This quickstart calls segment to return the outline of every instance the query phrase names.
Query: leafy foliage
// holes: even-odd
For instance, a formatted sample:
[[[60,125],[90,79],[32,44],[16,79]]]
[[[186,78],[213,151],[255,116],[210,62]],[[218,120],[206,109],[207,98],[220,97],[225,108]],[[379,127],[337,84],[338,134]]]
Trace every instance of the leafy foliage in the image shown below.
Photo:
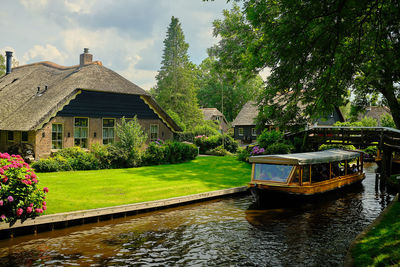
[[[18,155],[10,155],[6,153],[0,153],[0,221],[8,223],[12,226],[18,219],[22,222],[29,218],[34,218],[42,214],[46,208],[45,195],[48,191],[48,188],[39,189],[38,185],[39,181],[37,176],[27,163]]]
[[[191,130],[194,126],[202,121],[202,114],[198,107],[196,95],[194,65],[189,60],[187,52],[189,46],[184,39],[184,34],[181,28],[181,24],[177,18],[173,17],[167,31],[167,35],[164,41],[164,48],[161,65],[161,69],[156,77],[157,81],[157,85],[153,88],[152,92],[160,106],[167,110],[170,114],[184,130]]]
[[[283,133],[279,131],[270,131],[267,129],[265,129],[257,138],[257,142],[260,147],[265,149],[272,145],[273,144],[277,143],[281,143],[285,142]]]
[[[396,126],[395,124],[392,116],[388,114],[383,114],[385,115],[382,115],[380,119],[381,123],[381,126],[384,127],[388,127],[395,128]]]
[[[122,166],[127,167],[132,167],[140,165],[141,155],[140,150],[147,139],[147,135],[146,135],[138,121],[136,115],[133,119],[127,122],[123,117],[121,121],[121,124],[117,124],[116,129],[116,133],[118,140],[112,148],[110,152],[119,158],[118,160]]]
[[[338,126],[349,127],[353,126],[358,127],[376,127],[378,124],[376,120],[374,118],[370,117],[365,117],[360,121],[355,121],[353,122],[349,121],[343,122],[339,122],[339,121],[334,124],[334,126]]]
[[[399,99],[400,66],[399,62],[400,52],[400,24],[400,5],[395,1],[349,1],[333,0],[328,4],[324,1],[243,0],[242,8],[236,6],[230,11],[224,11],[224,20],[214,21],[214,34],[222,39],[210,50],[220,63],[232,70],[241,70],[251,73],[256,73],[267,67],[272,70],[259,102],[261,106],[258,118],[260,126],[270,119],[281,129],[295,125],[304,124],[332,111],[334,107],[346,104],[349,88],[353,88],[357,95],[380,93],[390,109],[397,127],[400,128],[400,106]]]
[[[145,165],[149,165],[170,164],[179,163],[195,159],[198,154],[198,148],[193,144],[184,143],[173,141],[169,141],[164,143],[160,140],[150,143],[145,153],[143,158],[143,162]]]
[[[263,82],[259,75],[252,77],[246,77],[239,72],[230,71],[217,64],[217,62],[214,57],[207,57],[200,65],[198,71],[198,76],[197,81],[199,89],[197,95],[199,103],[202,107],[215,107],[224,112],[224,115],[228,121],[233,121],[245,103],[251,100],[255,100],[262,88]],[[222,107],[222,98],[223,100],[223,110]]]
[[[238,148],[238,143],[231,137],[227,135],[215,135],[210,137],[204,136],[196,136],[195,139],[195,143],[199,148],[200,153],[204,154],[211,150],[216,148],[224,144],[224,149],[232,153],[236,152]]]

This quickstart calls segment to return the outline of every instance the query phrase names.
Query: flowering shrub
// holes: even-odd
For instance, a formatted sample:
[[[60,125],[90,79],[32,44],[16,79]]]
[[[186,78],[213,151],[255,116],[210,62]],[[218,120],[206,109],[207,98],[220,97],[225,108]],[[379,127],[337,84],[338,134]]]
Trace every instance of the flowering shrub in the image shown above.
[[[19,218],[22,222],[29,218],[33,218],[42,214],[46,208],[45,195],[48,191],[48,188],[38,189],[38,177],[26,162],[18,155],[9,155],[8,153],[0,154],[0,221],[8,223],[12,226]]]
[[[251,151],[250,154],[251,156],[263,154],[265,151],[265,149],[263,148],[258,147],[260,146],[254,146]]]

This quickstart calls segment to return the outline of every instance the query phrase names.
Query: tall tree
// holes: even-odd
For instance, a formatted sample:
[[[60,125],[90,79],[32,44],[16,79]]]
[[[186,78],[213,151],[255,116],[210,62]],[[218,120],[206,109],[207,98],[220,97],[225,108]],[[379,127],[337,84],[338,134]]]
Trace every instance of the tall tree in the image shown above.
[[[263,81],[259,75],[250,78],[242,76],[240,72],[233,72],[220,67],[214,57],[208,57],[201,63],[199,67],[197,80],[199,89],[197,94],[199,103],[202,107],[217,108],[221,111],[223,105],[223,113],[228,121],[233,121],[245,103],[251,100],[256,100],[259,93],[263,86]]]
[[[164,41],[164,47],[160,71],[156,77],[158,83],[152,91],[158,103],[173,117],[177,117],[182,122],[184,127],[188,130],[193,129],[197,124],[202,122],[202,114],[198,106],[196,95],[195,78],[195,65],[190,62],[187,51],[189,46],[185,41],[184,35],[178,18],[172,17],[167,31],[167,35]]]
[[[331,111],[333,107],[344,104],[348,89],[357,90],[360,94],[377,92],[381,93],[392,113],[396,126],[400,129],[400,105],[399,101],[400,89],[398,85],[400,81],[400,0],[369,0],[363,1],[349,0],[312,1],[298,0],[243,0],[242,8],[235,6],[230,12],[226,12],[224,20],[215,22],[214,34],[221,36],[221,41],[212,50],[221,62],[233,68],[242,68],[254,73],[267,66],[271,68],[271,73],[262,97],[259,101],[262,105],[259,115],[260,123],[271,117],[281,127],[291,123],[306,122]],[[275,101],[277,94],[282,101]]]

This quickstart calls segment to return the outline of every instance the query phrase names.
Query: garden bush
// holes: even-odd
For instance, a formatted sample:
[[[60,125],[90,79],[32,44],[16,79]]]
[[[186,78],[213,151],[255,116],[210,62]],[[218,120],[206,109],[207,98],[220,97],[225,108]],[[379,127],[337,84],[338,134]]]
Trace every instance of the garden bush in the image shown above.
[[[196,136],[195,139],[195,144],[199,147],[200,153],[204,154],[205,153],[220,146],[224,143],[224,148],[228,151],[235,154],[238,148],[238,143],[233,138],[228,135],[216,135],[209,137],[202,135],[204,136]]]
[[[184,143],[173,141],[169,141],[165,143],[160,140],[150,143],[143,157],[143,163],[146,165],[153,165],[170,163],[170,164],[183,162],[195,159],[198,154],[198,149],[194,144]]]
[[[265,129],[257,138],[257,143],[260,147],[265,149],[269,146],[276,143],[283,143],[285,142],[283,133],[279,131],[270,131],[267,129]]]
[[[32,163],[32,168],[37,172],[54,172],[61,171],[60,165],[58,161],[54,158],[49,158],[47,159],[41,159],[37,161]]]
[[[123,167],[131,167],[140,166],[141,162],[141,157],[142,155],[141,150],[144,144],[147,139],[147,137],[138,121],[136,115],[132,120],[126,122],[125,118],[122,118],[121,124],[117,124],[116,129],[116,133],[118,138],[118,142],[117,142],[110,147],[114,147],[111,151],[115,162],[116,161],[121,163]]]
[[[42,214],[46,208],[45,195],[49,190],[46,188],[40,189],[38,186],[39,181],[37,176],[27,163],[18,155],[10,155],[6,153],[0,153],[0,221],[8,223],[12,225],[18,220],[24,221],[29,218],[33,218]]]
[[[232,155],[232,153],[231,153],[225,149],[222,145],[219,146],[206,152],[206,154],[210,155],[221,156]]]
[[[293,148],[293,146],[289,144],[285,143],[276,143],[272,144],[266,148],[264,153],[268,155],[277,154],[288,154],[292,152]]]
[[[248,162],[249,162],[249,158],[251,155],[251,147],[249,146],[245,148],[239,148],[238,150],[238,154],[237,159],[241,161]]]

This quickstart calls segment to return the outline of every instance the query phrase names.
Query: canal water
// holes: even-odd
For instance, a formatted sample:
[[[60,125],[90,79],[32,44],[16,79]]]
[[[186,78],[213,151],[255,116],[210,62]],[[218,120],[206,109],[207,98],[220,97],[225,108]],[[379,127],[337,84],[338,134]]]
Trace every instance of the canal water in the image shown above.
[[[258,207],[253,204],[252,199],[249,195],[226,198],[123,218],[33,235],[0,241],[0,266],[7,266],[150,266],[300,266],[340,266],[343,262],[348,247],[353,239],[369,224],[375,219],[391,200],[393,196],[375,186],[375,164],[366,165],[366,178],[360,186],[307,203],[292,203],[292,205],[273,203],[267,207]]]

